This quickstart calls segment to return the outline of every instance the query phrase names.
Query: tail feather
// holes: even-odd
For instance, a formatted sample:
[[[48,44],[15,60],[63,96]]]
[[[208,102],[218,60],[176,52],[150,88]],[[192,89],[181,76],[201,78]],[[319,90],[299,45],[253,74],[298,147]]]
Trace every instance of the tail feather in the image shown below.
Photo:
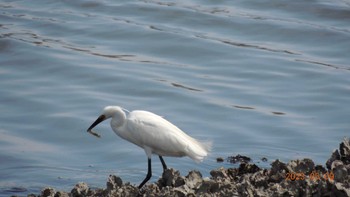
[[[187,153],[190,158],[199,163],[200,162],[202,162],[204,158],[208,155],[210,151],[212,146],[212,142],[210,141],[208,141],[200,142],[194,139],[193,139],[192,143],[188,146],[188,151]]]

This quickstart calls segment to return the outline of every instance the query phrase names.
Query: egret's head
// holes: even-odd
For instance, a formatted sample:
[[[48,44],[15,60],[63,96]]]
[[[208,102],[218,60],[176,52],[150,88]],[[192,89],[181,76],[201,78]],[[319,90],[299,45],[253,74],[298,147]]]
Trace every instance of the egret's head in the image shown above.
[[[104,120],[111,118],[116,115],[116,114],[121,112],[123,111],[121,107],[117,106],[106,106],[103,110],[101,116],[104,116],[105,118]]]
[[[87,130],[87,132],[89,132],[97,136],[97,134],[93,132],[92,131],[93,128],[103,121],[110,118],[124,114],[124,113],[121,107],[117,106],[108,106],[104,108],[101,114],[95,121]]]

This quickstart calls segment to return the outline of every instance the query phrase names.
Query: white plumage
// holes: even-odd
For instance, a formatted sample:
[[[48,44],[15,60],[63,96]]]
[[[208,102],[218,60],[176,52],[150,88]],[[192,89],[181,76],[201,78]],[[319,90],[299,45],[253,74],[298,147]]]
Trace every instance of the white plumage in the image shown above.
[[[110,123],[113,130],[118,136],[144,149],[148,159],[148,173],[144,181],[140,184],[139,189],[150,179],[152,173],[151,170],[151,155],[154,154],[158,155],[163,165],[163,171],[167,168],[162,156],[167,156],[180,157],[187,156],[199,163],[201,161],[207,156],[210,149],[210,143],[201,143],[189,136],[177,127],[160,116],[150,112],[138,110],[128,112],[120,107],[118,106],[107,106],[97,120],[91,125],[87,131],[97,136],[99,136],[91,130],[99,123],[109,118],[113,118]]]

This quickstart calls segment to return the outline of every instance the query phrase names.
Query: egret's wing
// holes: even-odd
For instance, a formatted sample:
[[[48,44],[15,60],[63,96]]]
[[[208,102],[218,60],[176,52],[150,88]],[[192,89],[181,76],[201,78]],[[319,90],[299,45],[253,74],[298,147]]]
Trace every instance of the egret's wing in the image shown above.
[[[144,148],[147,147],[151,149],[153,153],[160,155],[167,156],[188,156],[197,161],[201,160],[207,155],[207,151],[205,147],[197,141],[191,137],[186,134],[177,127],[171,123],[159,116],[155,114],[149,112],[143,111],[132,111],[127,120],[127,129],[134,143]]]

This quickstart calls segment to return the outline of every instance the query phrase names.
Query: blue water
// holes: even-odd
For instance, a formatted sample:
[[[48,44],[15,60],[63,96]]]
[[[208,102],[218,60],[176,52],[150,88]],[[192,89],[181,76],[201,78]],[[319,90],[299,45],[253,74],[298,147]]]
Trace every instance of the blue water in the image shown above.
[[[49,186],[68,191],[79,181],[87,182],[91,187],[104,187],[108,174],[116,174],[128,183],[139,184],[147,173],[147,159],[143,150],[117,137],[111,130],[107,121],[95,129],[103,136],[100,140],[85,131],[99,115],[105,105],[119,105],[129,110],[140,109],[151,111],[166,118],[195,138],[213,141],[212,154],[199,165],[188,158],[165,158],[168,166],[178,169],[184,175],[191,169],[200,170],[204,176],[209,176],[210,170],[221,166],[232,167],[227,163],[216,163],[216,158],[239,154],[249,156],[262,167],[269,167],[269,162],[260,162],[262,156],[271,160],[278,159],[287,162],[291,159],[309,157],[319,164],[323,164],[345,135],[349,137],[350,123],[350,2],[345,0],[285,1],[159,1],[155,0],[127,1],[68,1],[64,0],[10,1],[0,1],[0,196],[21,195],[40,192],[43,187]],[[153,182],[161,175],[162,168],[158,158],[153,157]]]

